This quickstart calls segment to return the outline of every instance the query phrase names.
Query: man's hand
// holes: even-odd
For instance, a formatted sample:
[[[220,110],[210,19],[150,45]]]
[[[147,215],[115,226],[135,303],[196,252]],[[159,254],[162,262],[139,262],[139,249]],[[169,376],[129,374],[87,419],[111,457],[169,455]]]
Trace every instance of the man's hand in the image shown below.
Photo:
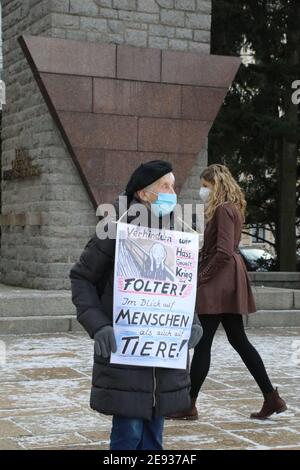
[[[191,329],[191,333],[189,341],[188,346],[189,349],[193,349],[198,344],[201,339],[203,335],[203,330],[197,313],[195,311],[194,317],[194,321]]]
[[[116,352],[117,348],[113,327],[109,325],[106,325],[96,332],[94,336],[95,344],[95,351],[97,355],[104,358],[108,358],[112,352]]]

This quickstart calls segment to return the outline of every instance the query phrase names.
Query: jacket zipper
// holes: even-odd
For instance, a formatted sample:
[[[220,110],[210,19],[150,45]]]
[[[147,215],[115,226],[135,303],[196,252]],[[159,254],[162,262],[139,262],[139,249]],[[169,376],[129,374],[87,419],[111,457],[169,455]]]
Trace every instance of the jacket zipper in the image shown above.
[[[156,391],[157,385],[155,372],[155,368],[153,368],[153,407],[157,406],[156,405]]]

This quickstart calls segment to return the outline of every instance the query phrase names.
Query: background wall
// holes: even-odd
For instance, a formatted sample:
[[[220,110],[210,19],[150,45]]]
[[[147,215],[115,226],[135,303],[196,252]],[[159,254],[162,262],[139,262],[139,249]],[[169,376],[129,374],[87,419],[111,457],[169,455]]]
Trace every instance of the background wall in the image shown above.
[[[0,281],[8,284],[45,289],[61,289],[70,288],[68,275],[71,264],[77,260],[85,244],[95,228],[96,219],[93,207],[74,164],[52,119],[17,40],[18,36],[26,33],[36,35],[165,49],[188,50],[203,54],[210,52],[210,22],[211,4],[209,0],[3,0],[2,8],[4,79],[6,83],[6,105],[3,112],[2,135],[2,173],[11,169],[17,151],[26,157],[26,149],[33,165],[37,165],[41,175],[20,179],[2,180],[2,214],[6,215],[6,225],[2,225]],[[189,202],[197,197],[199,186],[199,173],[208,161],[205,148],[183,187],[180,197],[181,201]]]

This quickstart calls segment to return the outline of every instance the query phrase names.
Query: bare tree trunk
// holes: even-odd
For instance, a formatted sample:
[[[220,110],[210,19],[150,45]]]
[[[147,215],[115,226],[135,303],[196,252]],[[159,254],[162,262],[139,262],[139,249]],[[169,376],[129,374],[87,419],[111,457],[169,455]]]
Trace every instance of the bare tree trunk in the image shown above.
[[[290,136],[283,139],[280,159],[279,176],[279,215],[278,219],[279,223],[278,232],[279,240],[279,267],[280,271],[296,271],[296,229],[295,225],[296,219],[296,193],[297,171],[297,157],[299,136],[294,137]],[[300,60],[300,2],[296,0],[292,2],[293,4],[293,17],[298,21],[292,21],[287,36],[287,45],[290,52],[288,60],[289,66],[299,66]],[[292,92],[291,86],[287,91],[286,95],[285,110],[285,118],[295,129],[299,125],[298,114],[298,106],[293,103],[291,98]]]

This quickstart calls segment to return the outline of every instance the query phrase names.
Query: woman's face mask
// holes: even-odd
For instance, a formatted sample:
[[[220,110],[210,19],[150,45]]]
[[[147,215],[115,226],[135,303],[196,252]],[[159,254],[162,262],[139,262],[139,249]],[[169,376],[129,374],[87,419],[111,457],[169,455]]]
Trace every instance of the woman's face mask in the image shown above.
[[[177,197],[176,193],[156,193],[152,191],[148,191],[150,192],[157,195],[157,198],[155,202],[151,203],[151,209],[153,212],[157,217],[162,216],[168,215],[169,214],[175,209],[177,202]]]
[[[207,203],[209,199],[212,192],[213,191],[209,188],[205,187],[201,187],[199,193],[199,195],[201,199],[204,203]]]

